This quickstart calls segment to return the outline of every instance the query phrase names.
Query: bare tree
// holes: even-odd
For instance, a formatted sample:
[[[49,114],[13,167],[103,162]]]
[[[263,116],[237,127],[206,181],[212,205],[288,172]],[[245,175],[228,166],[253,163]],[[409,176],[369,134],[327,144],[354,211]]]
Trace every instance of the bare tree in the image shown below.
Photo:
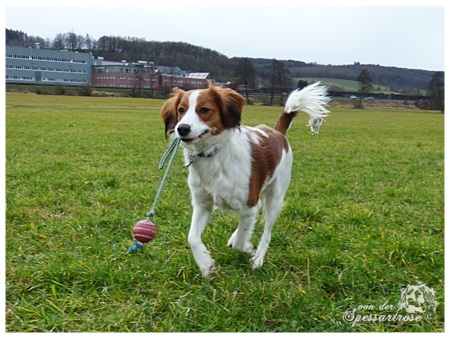
[[[240,58],[235,69],[235,77],[238,83],[244,85],[247,103],[249,103],[249,88],[254,87],[255,73],[253,65],[250,59],[246,58]]]
[[[273,105],[273,102],[275,90],[276,74],[276,68],[278,60],[274,59],[272,61],[272,65],[271,82],[271,92],[270,105]]]
[[[270,105],[273,105],[273,101],[276,89],[278,89],[280,96],[280,105],[283,105],[283,95],[284,91],[288,89],[289,85],[289,79],[287,75],[289,71],[285,66],[283,62],[278,60],[274,59],[272,63],[271,88],[271,94]]]
[[[65,47],[65,34],[59,33],[55,36],[55,37],[53,41],[53,48],[58,49],[64,49]]]
[[[365,96],[370,93],[373,88],[372,81],[372,80],[367,69],[362,69],[360,73],[357,78],[358,83],[359,81],[359,86],[358,93],[359,99],[355,101],[354,106],[354,108],[361,109],[365,108],[364,107],[362,101]]]
[[[430,105],[431,109],[440,110],[444,114],[445,102],[444,95],[445,91],[444,72],[435,72],[432,78],[429,83],[428,87],[428,91],[430,99]]]
[[[290,81],[288,76],[289,72],[289,70],[285,67],[284,63],[280,61],[279,63],[279,67],[277,69],[277,76],[280,89],[280,100],[279,105],[282,106],[284,105],[283,94],[284,96],[285,91],[289,91],[288,87],[290,87],[289,82]]]
[[[70,50],[74,50],[77,49],[78,41],[78,37],[75,33],[71,32],[71,33],[66,34],[66,45]]]

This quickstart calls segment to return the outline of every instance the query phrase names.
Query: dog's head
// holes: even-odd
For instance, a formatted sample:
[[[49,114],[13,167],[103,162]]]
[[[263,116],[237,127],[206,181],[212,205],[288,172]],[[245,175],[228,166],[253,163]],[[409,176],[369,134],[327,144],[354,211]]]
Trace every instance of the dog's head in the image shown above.
[[[238,127],[241,122],[241,118],[242,108],[245,102],[241,95],[230,89],[226,89],[210,86],[208,89],[191,91],[175,90],[161,109],[161,116],[165,124],[166,135],[174,134],[181,139],[184,146],[199,145],[212,137],[222,134],[225,130]]]

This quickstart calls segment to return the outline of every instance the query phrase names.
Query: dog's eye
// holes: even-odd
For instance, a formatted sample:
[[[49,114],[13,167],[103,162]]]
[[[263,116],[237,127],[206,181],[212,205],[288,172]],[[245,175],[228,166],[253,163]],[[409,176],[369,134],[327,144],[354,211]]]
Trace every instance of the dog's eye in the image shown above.
[[[181,107],[178,109],[178,111],[181,115],[182,114],[185,112],[185,109]]]
[[[200,109],[200,113],[202,114],[206,114],[211,110],[209,108],[205,107],[204,107]]]

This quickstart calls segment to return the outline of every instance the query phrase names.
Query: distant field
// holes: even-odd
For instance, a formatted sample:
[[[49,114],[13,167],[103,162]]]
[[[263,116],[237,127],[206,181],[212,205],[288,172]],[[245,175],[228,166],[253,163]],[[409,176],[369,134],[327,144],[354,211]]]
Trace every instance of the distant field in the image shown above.
[[[313,83],[319,81],[328,86],[330,90],[354,92],[358,91],[359,87],[359,82],[350,80],[339,79],[321,78],[297,78],[294,83],[297,83],[299,79],[307,81],[309,83]],[[392,93],[392,91],[387,87],[375,85],[374,86],[373,92],[388,93]]]
[[[444,325],[444,115],[407,110],[359,110],[334,108],[316,138],[309,135],[306,116],[298,115],[288,135],[295,157],[292,180],[283,211],[275,226],[265,265],[260,270],[252,271],[247,257],[231,250],[226,245],[239,220],[230,213],[215,213],[203,239],[216,261],[217,274],[208,281],[201,276],[187,244],[187,235],[191,217],[190,196],[180,154],[175,162],[153,219],[159,230],[155,240],[137,253],[128,254],[127,250],[132,244],[132,227],[150,208],[162,175],[156,167],[167,145],[158,111],[164,101],[145,99],[76,97],[6,94],[6,330],[10,332],[241,332],[443,332]],[[415,322],[346,322],[348,310],[355,309],[359,315],[394,315],[396,310],[380,308],[385,303],[397,308],[402,288],[421,283],[436,291],[437,311]],[[281,111],[280,107],[245,106],[243,120],[246,125],[274,124]],[[254,242],[261,234],[261,226],[257,226]]]

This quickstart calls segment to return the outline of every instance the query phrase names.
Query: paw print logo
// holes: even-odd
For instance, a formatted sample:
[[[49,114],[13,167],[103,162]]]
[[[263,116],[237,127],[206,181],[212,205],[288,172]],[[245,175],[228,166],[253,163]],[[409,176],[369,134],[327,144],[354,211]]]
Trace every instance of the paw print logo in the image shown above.
[[[428,319],[431,319],[435,314],[438,303],[435,299],[435,292],[433,288],[429,288],[424,284],[417,285],[409,285],[405,288],[401,289],[401,296],[399,301],[397,305],[399,310],[403,309],[409,314],[425,314]]]

